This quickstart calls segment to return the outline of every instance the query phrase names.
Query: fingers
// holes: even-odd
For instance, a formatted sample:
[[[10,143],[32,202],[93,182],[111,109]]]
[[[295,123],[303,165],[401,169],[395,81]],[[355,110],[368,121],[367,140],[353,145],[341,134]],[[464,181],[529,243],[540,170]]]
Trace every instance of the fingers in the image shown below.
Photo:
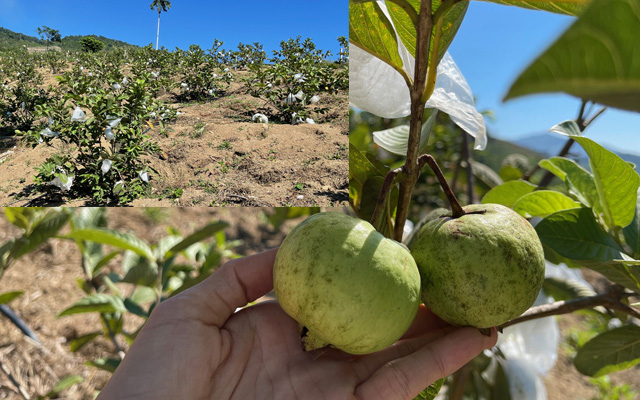
[[[226,263],[205,280],[192,288],[175,297],[177,301],[180,296],[190,304],[195,304],[193,311],[198,313],[197,318],[208,324],[221,327],[237,308],[242,307],[267,293],[273,289],[273,266],[277,249],[273,249],[250,256],[232,260]]]
[[[356,388],[356,397],[363,399],[410,399],[414,397],[429,385],[439,379],[452,373],[471,360],[483,350],[492,347],[497,340],[497,334],[494,328],[490,337],[483,336],[474,328],[466,327],[464,328],[456,328],[449,334],[436,339],[430,342],[423,347],[404,357],[387,362],[374,373],[371,377]]]
[[[406,333],[403,335],[402,339],[411,338],[432,331],[438,330],[445,327],[451,326],[451,325],[443,321],[429,310],[424,304],[420,304],[418,311],[413,323]]]

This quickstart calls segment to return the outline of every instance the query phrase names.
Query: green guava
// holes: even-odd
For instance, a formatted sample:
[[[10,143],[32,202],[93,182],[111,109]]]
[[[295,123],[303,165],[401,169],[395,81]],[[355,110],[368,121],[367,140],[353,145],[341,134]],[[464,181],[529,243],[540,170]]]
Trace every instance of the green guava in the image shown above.
[[[352,354],[367,354],[390,346],[406,332],[415,318],[420,302],[420,276],[416,265],[409,251],[399,243],[386,238],[367,222],[338,212],[326,212],[313,215],[297,226],[289,233],[281,245],[275,258],[273,278],[275,294],[283,310],[304,328],[303,341],[306,351],[330,345]]]
[[[453,219],[450,213],[428,221],[414,237],[409,246],[421,274],[422,300],[433,313],[453,325],[486,328],[500,325],[520,315],[534,303],[543,283],[545,266],[543,249],[535,230],[526,219],[507,207],[495,204],[474,204],[462,208],[467,214]]]

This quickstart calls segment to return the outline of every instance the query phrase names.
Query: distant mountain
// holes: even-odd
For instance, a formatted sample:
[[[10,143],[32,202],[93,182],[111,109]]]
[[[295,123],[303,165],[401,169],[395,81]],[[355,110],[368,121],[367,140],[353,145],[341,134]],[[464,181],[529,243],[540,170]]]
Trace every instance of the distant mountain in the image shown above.
[[[0,48],[21,48],[22,46],[31,47],[46,47],[46,42],[36,37],[14,32],[5,28],[0,27]],[[54,43],[53,45],[60,47],[63,51],[77,51],[81,50],[80,40],[85,36],[67,36],[62,39],[60,43]],[[105,44],[105,50],[109,50],[117,48],[125,48],[138,47],[122,41],[111,39],[102,36],[90,35],[86,36],[93,36]]]
[[[536,165],[539,160],[546,157],[534,149],[507,141],[497,139],[489,135],[487,149],[483,151],[473,151],[473,159],[488,166],[495,171],[500,171],[502,161],[508,156],[512,154],[521,154],[525,156],[529,159],[530,165]]]
[[[511,142],[515,144],[532,150],[544,155],[546,157],[556,156],[561,150],[565,144],[568,138],[550,132],[548,133],[537,134],[513,141]],[[574,159],[583,166],[588,166],[588,156],[581,146],[576,143],[571,146],[569,156]],[[640,156],[610,150],[626,161],[631,162],[640,167]]]

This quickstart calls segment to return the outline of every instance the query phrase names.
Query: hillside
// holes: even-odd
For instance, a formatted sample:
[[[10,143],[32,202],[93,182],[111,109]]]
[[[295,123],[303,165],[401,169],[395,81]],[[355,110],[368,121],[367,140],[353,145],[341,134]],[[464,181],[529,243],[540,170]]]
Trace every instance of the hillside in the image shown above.
[[[487,147],[484,151],[473,151],[473,159],[488,166],[495,171],[500,171],[502,161],[509,155],[514,154],[521,154],[525,156],[529,159],[530,165],[534,165],[545,156],[529,148],[510,142],[497,139],[493,137],[489,137]]]
[[[14,32],[5,28],[0,27],[0,49],[29,47],[46,47],[46,42],[36,37]],[[61,43],[55,43],[54,45],[59,47],[64,51],[77,51],[81,50],[80,40],[85,36],[69,36],[63,37]],[[138,47],[122,41],[111,39],[102,36],[90,35],[86,35],[95,37],[105,44],[105,50],[109,50],[119,48]]]

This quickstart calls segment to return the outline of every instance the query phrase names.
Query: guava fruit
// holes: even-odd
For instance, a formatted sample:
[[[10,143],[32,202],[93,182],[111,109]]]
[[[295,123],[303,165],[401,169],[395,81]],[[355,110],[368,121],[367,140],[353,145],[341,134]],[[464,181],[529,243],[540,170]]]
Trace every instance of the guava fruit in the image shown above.
[[[534,229],[527,220],[509,208],[495,204],[476,204],[463,207],[465,215],[454,219],[450,213],[428,221],[413,238],[409,246],[420,272],[421,280],[422,300],[433,313],[452,325],[485,328],[497,326],[520,315],[533,304],[543,283],[545,263],[542,245]]]
[[[297,226],[289,233],[281,245],[275,259],[273,277],[275,294],[283,310],[303,327],[303,343],[306,351],[330,345],[352,354],[366,354],[383,349],[394,343],[408,330],[416,315],[420,302],[420,276],[416,265],[409,251],[402,245],[383,236],[368,222],[338,212],[326,212],[313,215]]]

